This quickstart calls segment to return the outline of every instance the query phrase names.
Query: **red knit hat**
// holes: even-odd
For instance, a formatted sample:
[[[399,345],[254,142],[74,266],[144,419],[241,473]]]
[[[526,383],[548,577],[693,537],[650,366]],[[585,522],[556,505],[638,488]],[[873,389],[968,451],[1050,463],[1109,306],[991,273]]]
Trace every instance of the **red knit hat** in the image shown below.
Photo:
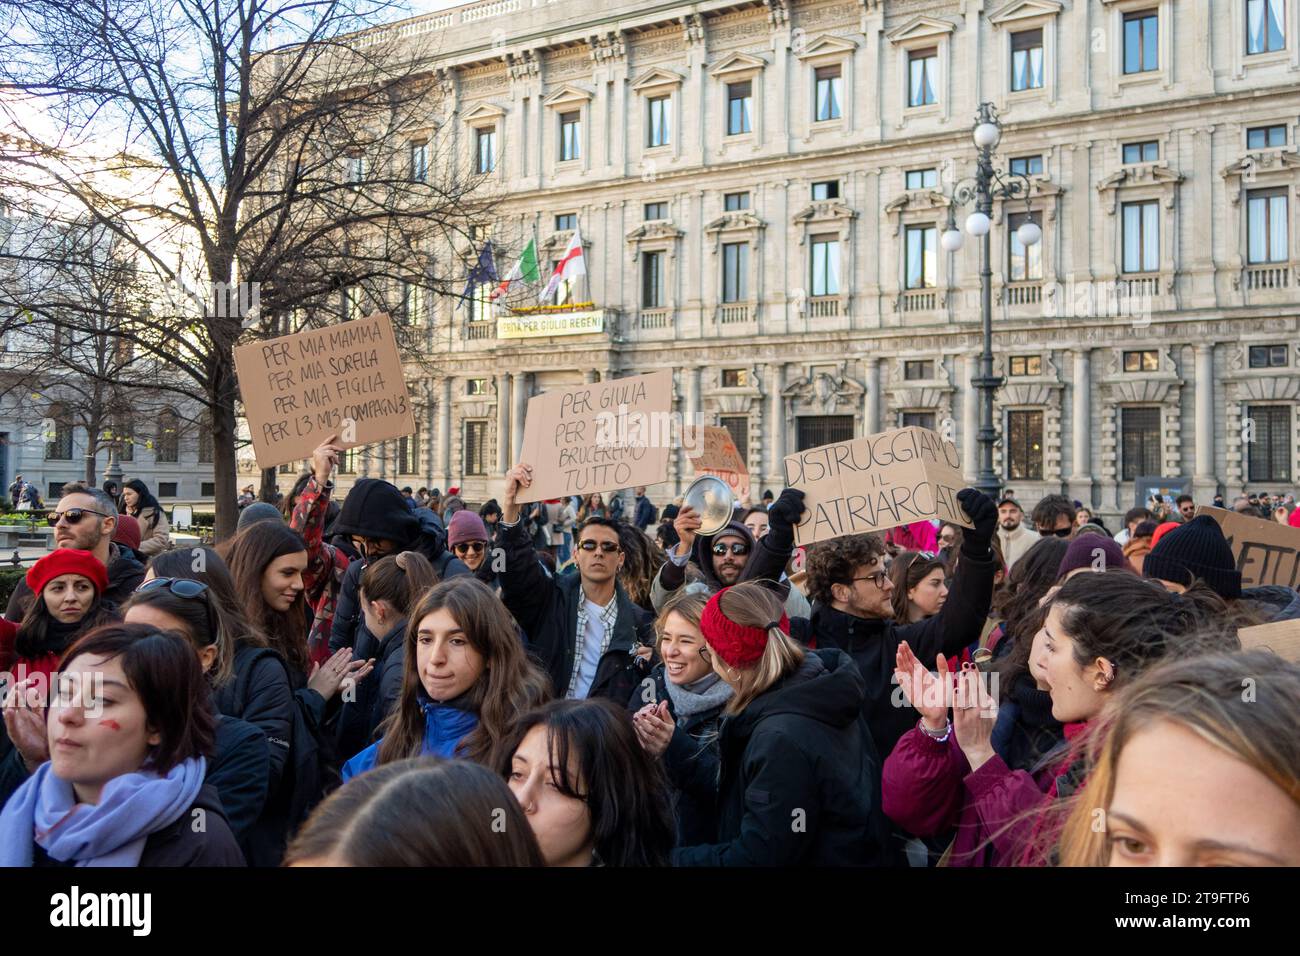
[[[1154,547],[1166,533],[1181,526],[1179,522],[1168,521],[1163,523],[1158,526],[1152,536],[1151,546]]]
[[[77,574],[90,580],[95,587],[98,594],[102,595],[108,586],[108,578],[105,566],[89,551],[66,548],[60,548],[50,553],[36,562],[26,573],[26,582],[34,595],[40,595],[47,584],[53,579],[66,574]]]
[[[783,610],[780,620],[769,623],[768,628],[747,626],[734,622],[725,615],[720,606],[720,597],[731,588],[723,588],[712,596],[707,603],[701,616],[701,631],[707,643],[727,665],[736,668],[746,667],[758,661],[762,656],[767,644],[769,627],[778,627],[785,633],[789,634],[789,619]]]

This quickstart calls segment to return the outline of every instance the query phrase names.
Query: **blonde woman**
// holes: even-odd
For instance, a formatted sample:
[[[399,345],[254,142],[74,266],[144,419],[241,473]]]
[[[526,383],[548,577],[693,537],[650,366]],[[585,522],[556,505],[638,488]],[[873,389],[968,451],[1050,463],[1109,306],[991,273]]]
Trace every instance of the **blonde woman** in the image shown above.
[[[669,600],[655,623],[656,650],[661,661],[632,696],[628,709],[633,712],[633,725],[642,748],[661,761],[669,779],[677,820],[678,845],[688,846],[713,841],[715,832],[718,771],[718,730],[723,710],[734,691],[712,667],[699,623],[709,596],[705,587],[689,585]]]
[[[789,865],[881,865],[890,862],[885,823],[880,808],[880,766],[861,714],[866,685],[855,663],[839,649],[807,651],[792,639],[780,599],[758,581],[721,589],[707,603],[701,615],[701,633],[708,647],[701,650],[733,692],[719,726],[719,789],[717,833],[712,843],[675,850],[673,864],[712,866]]]
[[[1300,667],[1265,651],[1184,658],[1149,670],[1116,702],[1085,787],[1079,795],[1062,834],[1060,861],[1068,866],[1300,866],[1300,739],[1296,734],[1296,716],[1300,711]]]

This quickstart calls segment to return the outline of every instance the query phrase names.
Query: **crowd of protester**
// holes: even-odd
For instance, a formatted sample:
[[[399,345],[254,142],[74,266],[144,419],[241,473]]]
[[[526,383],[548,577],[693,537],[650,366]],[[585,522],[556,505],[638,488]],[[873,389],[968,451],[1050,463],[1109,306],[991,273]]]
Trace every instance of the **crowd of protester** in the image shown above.
[[[0,735],[0,863],[10,866],[191,866],[1300,865],[1300,667],[1266,650],[1241,650],[1240,627],[1300,618],[1300,594],[1288,587],[1246,587],[1220,526],[1187,496],[1130,509],[1114,535],[1088,506],[1053,493],[1026,511],[1011,491],[995,501],[970,488],[957,495],[969,523],[923,522],[796,547],[805,502],[799,489],[768,492],[711,535],[681,498],[657,509],[645,491],[528,503],[533,468],[522,462],[506,473],[502,497],[472,507],[458,489],[414,489],[362,478],[336,503],[333,477],[342,448],[327,441],[278,505],[242,499],[237,532],[214,547],[173,547],[164,507],[139,480],[111,490],[70,484],[50,514],[55,546],[15,588],[0,626],[0,669],[10,674]],[[1290,496],[1250,495],[1231,510],[1296,525]]]

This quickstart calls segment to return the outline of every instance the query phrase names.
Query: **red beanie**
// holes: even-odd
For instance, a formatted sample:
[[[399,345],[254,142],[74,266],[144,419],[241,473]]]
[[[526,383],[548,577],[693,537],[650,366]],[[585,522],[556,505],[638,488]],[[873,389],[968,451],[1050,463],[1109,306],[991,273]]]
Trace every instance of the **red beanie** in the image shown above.
[[[1152,536],[1151,546],[1154,547],[1166,533],[1181,526],[1179,522],[1168,521],[1161,524],[1157,527]]]
[[[50,553],[36,562],[26,573],[26,582],[34,595],[40,595],[47,584],[53,579],[66,574],[77,574],[90,580],[100,596],[108,588],[108,580],[106,568],[90,551],[66,548],[60,548]]]
[[[741,668],[754,664],[762,657],[768,641],[768,628],[746,626],[735,622],[726,617],[720,606],[720,598],[730,588],[723,588],[712,596],[707,603],[701,616],[701,632],[709,645],[730,667]],[[770,624],[789,634],[789,620],[783,610],[780,620]]]
[[[141,542],[141,530],[138,520],[131,515],[119,513],[112,541],[116,543],[124,544],[133,550],[138,550]]]

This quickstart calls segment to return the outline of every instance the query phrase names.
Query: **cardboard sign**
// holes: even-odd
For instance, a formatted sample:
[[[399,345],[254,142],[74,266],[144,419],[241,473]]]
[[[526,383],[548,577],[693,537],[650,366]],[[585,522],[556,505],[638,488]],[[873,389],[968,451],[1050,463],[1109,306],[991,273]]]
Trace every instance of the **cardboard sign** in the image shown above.
[[[1243,650],[1264,649],[1270,650],[1291,663],[1300,663],[1300,620],[1286,620],[1238,629],[1238,634]]]
[[[548,391],[528,400],[521,456],[533,469],[533,483],[516,498],[521,504],[576,494],[583,495],[663,482],[667,479],[670,453],[678,440],[672,433],[672,372],[665,371]]]
[[[702,437],[698,430],[690,436],[691,442],[686,446],[696,475],[714,475],[726,481],[739,502],[750,493],[750,482],[747,467],[728,429],[720,426],[702,426]],[[689,454],[690,449],[695,449],[695,454]]]
[[[318,445],[332,434],[339,436],[339,444],[351,447],[414,434],[416,427],[401,360],[388,314],[376,313],[367,318],[235,347],[234,358],[257,464],[262,469],[307,458]]]
[[[1237,569],[1242,575],[1242,586],[1277,585],[1294,588],[1300,583],[1300,529],[1218,508],[1199,506],[1195,516],[1209,515],[1220,525],[1236,560]]]
[[[955,496],[965,485],[956,446],[930,430],[912,426],[803,451],[784,459],[786,485],[805,491],[805,515],[796,529],[796,544],[803,545],[844,535],[878,531],[933,518],[972,528]]]

